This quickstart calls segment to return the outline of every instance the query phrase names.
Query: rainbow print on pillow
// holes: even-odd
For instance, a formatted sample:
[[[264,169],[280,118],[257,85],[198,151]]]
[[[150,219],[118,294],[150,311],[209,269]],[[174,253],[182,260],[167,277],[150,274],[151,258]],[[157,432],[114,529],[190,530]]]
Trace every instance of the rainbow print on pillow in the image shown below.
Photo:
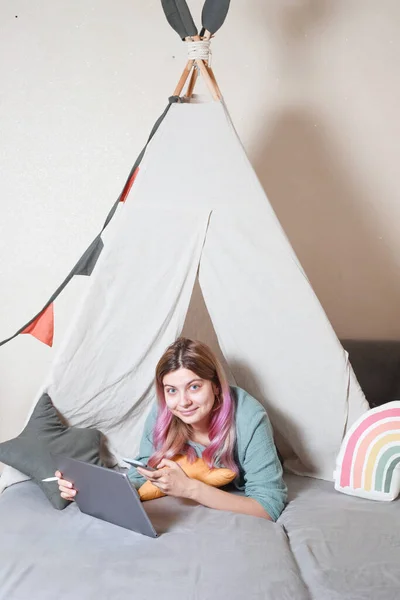
[[[399,495],[400,489],[400,401],[395,401],[370,410],[360,417],[346,434],[336,461],[336,469],[334,473],[335,489],[344,493],[378,501],[392,501]]]

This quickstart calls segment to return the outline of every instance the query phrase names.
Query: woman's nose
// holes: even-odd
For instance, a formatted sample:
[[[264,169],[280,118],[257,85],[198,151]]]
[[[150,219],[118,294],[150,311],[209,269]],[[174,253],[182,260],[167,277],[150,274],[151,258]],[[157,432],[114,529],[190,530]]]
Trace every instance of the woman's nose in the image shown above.
[[[182,407],[186,407],[190,405],[191,403],[191,401],[189,397],[184,393],[181,398],[180,403],[180,404]]]

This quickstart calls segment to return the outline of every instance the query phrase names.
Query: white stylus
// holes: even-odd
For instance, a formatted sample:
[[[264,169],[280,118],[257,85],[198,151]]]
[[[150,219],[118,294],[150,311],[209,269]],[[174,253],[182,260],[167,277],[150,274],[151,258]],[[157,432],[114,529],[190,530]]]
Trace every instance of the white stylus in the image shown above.
[[[42,479],[42,482],[49,482],[58,481],[58,478],[56,477],[50,477],[48,478]]]

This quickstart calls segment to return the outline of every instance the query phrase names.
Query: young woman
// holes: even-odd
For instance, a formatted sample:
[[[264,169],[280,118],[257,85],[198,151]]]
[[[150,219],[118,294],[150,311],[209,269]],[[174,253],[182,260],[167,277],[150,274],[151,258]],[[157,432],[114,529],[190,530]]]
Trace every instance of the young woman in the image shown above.
[[[157,469],[155,472],[140,468],[131,468],[128,476],[137,489],[147,480],[151,482],[165,494],[194,500],[207,507],[251,515],[276,521],[284,508],[287,496],[287,490],[282,478],[282,469],[274,444],[271,426],[266,412],[260,403],[242,389],[229,386],[221,365],[208,346],[200,342],[180,338],[168,348],[159,361],[156,370],[156,385],[158,401],[151,411],[146,422],[137,459]],[[236,474],[234,484],[237,489],[244,491],[244,495],[234,494],[188,477],[180,466],[171,459],[178,455],[185,455],[190,463],[201,457],[209,467],[226,467]],[[61,497],[72,500],[76,493],[70,482],[63,480],[61,473],[57,472]]]

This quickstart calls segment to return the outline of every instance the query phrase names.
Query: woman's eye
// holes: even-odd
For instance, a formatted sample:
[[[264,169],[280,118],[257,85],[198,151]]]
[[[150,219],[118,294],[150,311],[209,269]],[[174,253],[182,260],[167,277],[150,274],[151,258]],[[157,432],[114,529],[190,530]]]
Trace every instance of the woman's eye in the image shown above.
[[[174,394],[176,391],[176,389],[174,388],[169,388],[167,391],[168,394]]]
[[[195,391],[196,390],[200,387],[198,384],[193,384],[191,387],[191,389]]]

